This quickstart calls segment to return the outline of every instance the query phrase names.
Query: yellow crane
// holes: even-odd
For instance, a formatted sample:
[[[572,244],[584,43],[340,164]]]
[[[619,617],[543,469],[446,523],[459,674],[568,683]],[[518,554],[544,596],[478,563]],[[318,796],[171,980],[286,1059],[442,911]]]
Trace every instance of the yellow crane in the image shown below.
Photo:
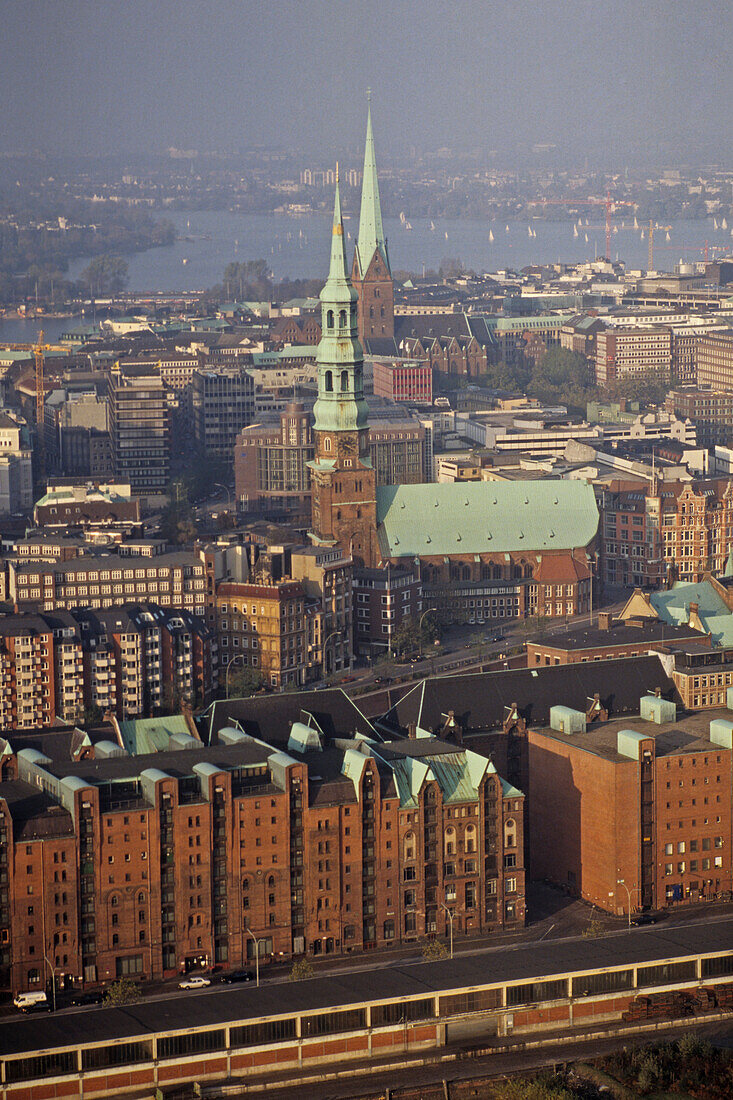
[[[669,231],[673,226],[655,224],[650,219],[648,231],[648,273],[654,270],[653,260],[654,252],[654,248],[653,243],[655,230]]]

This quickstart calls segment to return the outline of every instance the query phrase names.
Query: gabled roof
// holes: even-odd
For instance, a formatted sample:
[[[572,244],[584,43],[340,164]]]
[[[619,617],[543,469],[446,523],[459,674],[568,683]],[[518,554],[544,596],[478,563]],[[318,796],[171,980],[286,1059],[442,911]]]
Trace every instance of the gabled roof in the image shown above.
[[[580,481],[543,479],[529,482],[477,482],[383,486],[377,488],[377,514],[380,550],[384,557],[425,557],[488,553],[553,551],[585,547],[595,536],[598,524],[598,512],[593,486]]]

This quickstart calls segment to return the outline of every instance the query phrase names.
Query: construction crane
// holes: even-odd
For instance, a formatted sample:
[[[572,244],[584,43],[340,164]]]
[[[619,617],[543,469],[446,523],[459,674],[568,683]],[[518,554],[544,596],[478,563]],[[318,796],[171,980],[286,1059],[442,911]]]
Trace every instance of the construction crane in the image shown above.
[[[654,252],[654,234],[655,230],[669,231],[673,226],[667,225],[659,225],[650,220],[648,230],[648,273],[654,270],[653,260]]]
[[[605,225],[606,259],[610,261],[611,243],[611,216],[614,209],[619,206],[636,206],[634,202],[623,200],[611,199],[609,188],[605,199],[600,198],[578,199],[550,199],[534,200],[530,205],[539,205],[556,204],[570,207],[582,205],[605,205]]]
[[[43,480],[45,476],[45,392],[44,369],[44,352],[53,349],[54,345],[44,344],[44,331],[40,330],[36,344],[32,346],[35,362],[35,385],[36,419],[38,447],[38,480]]]

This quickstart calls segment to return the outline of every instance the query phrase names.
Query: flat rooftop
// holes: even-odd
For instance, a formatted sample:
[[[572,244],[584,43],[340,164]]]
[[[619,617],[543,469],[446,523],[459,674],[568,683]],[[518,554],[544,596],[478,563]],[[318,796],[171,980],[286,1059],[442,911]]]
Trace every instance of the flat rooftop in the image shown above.
[[[565,734],[547,727],[543,727],[532,732],[614,762],[619,762],[630,759],[617,751],[617,734],[623,730],[630,730],[655,740],[657,757],[685,754],[721,752],[721,747],[711,742],[709,734],[711,721],[718,718],[733,722],[733,711],[723,708],[681,714],[677,722],[658,725],[639,716],[630,716],[601,723],[594,723],[583,733]]]
[[[641,625],[629,625],[623,622],[614,623],[608,630],[595,626],[566,630],[560,635],[546,635],[528,644],[535,647],[542,647],[568,651],[573,650],[592,649],[650,643],[671,644],[692,639],[702,648],[705,644],[707,636],[687,625],[675,626],[652,619],[640,621]]]

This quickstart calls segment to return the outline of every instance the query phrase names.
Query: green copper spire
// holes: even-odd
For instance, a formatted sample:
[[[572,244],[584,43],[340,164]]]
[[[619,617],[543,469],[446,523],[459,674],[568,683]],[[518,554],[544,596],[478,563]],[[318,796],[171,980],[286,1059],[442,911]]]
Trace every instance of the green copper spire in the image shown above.
[[[331,243],[330,268],[327,282],[320,296],[323,301],[328,293],[329,300],[334,300],[334,295],[339,289],[350,290],[350,284],[347,267],[343,222],[341,210],[338,166],[337,164],[335,198]],[[351,295],[347,292],[345,297],[337,300],[351,301]]]
[[[363,175],[359,230],[357,248],[359,271],[362,276],[366,273],[375,251],[379,251],[389,272],[390,268],[386,240],[383,229],[372,127],[370,101],[368,107],[367,129]]]
[[[358,337],[357,312],[357,293],[352,284],[347,269],[343,226],[337,173],[329,275],[320,295],[322,315],[322,335],[317,351],[318,398],[314,406],[315,430],[337,432],[359,430],[367,425],[368,408],[363,395],[363,352]]]

